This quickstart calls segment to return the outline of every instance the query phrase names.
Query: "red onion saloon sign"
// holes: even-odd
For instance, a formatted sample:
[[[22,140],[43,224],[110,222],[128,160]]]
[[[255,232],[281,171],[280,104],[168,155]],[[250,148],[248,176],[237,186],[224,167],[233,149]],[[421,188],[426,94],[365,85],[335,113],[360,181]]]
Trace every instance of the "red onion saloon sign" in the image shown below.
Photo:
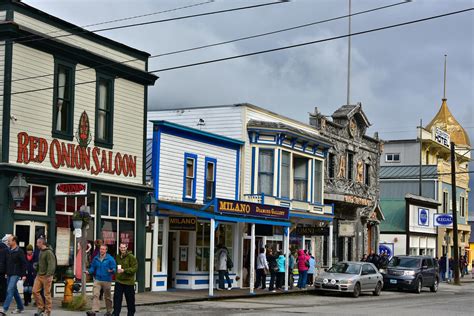
[[[25,132],[20,132],[17,136],[18,144],[17,163],[28,164],[33,163],[42,164],[47,158],[54,169],[65,168],[86,171],[93,175],[106,174],[129,177],[136,177],[136,169],[137,157],[127,154],[102,149],[98,147],[84,147],[71,143],[66,143],[54,138],[50,143],[45,139],[29,135]]]

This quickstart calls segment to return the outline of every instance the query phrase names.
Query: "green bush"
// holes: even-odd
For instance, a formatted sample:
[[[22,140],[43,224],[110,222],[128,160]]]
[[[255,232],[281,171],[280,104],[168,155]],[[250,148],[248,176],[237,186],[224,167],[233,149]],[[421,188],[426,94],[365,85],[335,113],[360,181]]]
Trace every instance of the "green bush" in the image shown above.
[[[88,301],[86,296],[81,294],[82,295],[74,296],[72,302],[68,304],[67,303],[66,309],[73,311],[84,311],[88,310]]]

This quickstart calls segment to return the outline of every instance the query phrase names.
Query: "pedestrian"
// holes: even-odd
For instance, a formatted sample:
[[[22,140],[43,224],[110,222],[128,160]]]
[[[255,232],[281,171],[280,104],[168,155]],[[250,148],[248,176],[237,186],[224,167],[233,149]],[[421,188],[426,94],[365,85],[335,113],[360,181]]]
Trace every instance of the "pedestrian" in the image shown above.
[[[452,257],[450,258],[449,259],[448,266],[449,270],[449,274],[448,281],[449,282],[452,280],[453,276],[454,261]]]
[[[227,248],[220,244],[217,251],[216,255],[217,261],[217,266],[216,268],[218,272],[218,285],[217,290],[224,290],[225,286],[224,277],[228,284],[228,290],[232,290],[232,283],[229,276],[228,270],[233,268],[233,264],[229,256],[229,252]]]
[[[48,246],[44,237],[41,237],[37,239],[36,245],[39,250],[39,256],[35,280],[33,286],[33,294],[36,304],[38,310],[37,315],[50,315],[52,308],[51,286],[56,268],[56,257],[52,249]]]
[[[23,283],[23,285],[24,305],[27,306],[32,302],[32,291],[34,282],[36,275],[36,271],[34,267],[33,246],[29,243],[26,248],[27,253],[26,254],[26,279]]]
[[[313,286],[314,282],[314,275],[316,268],[316,261],[314,257],[310,252],[309,257],[310,257],[309,262],[308,274],[307,281],[307,285]]]
[[[298,255],[297,262],[299,275],[298,282],[298,288],[301,289],[305,289],[306,287],[308,268],[309,270],[309,257],[302,248],[298,251]]]
[[[367,262],[367,257],[368,259],[367,254],[364,254],[360,261],[363,262]]]
[[[4,277],[6,273],[6,258],[9,251],[9,247],[8,242],[10,234],[5,234],[0,243],[0,303],[3,303],[5,301],[7,288],[7,279]]]
[[[260,252],[257,258],[256,281],[254,288],[258,289],[260,286],[262,290],[266,288],[266,273],[269,269],[268,268],[268,264],[265,253],[265,248],[260,248]]]
[[[3,306],[3,308],[0,312],[1,315],[6,315],[6,314],[13,299],[14,298],[17,304],[17,308],[11,313],[22,313],[24,310],[24,306],[21,298],[18,291],[17,287],[17,283],[20,279],[25,280],[26,278],[26,264],[25,255],[22,249],[18,245],[19,241],[17,236],[10,235],[8,242],[10,246],[9,252],[7,253],[6,260],[7,291],[6,297]]]
[[[444,283],[446,280],[446,254],[443,254],[441,258],[440,258],[438,262],[440,273],[440,278]]]
[[[278,254],[276,261],[278,268],[277,276],[276,287],[280,291],[285,283],[285,257],[281,251],[279,251]]]
[[[289,268],[288,275],[289,273],[288,281],[290,289],[293,289],[294,285],[294,277],[295,261],[295,257],[293,253],[294,252],[290,252],[289,257],[288,270]]]
[[[100,251],[100,247],[103,245],[103,241],[100,239],[98,239],[94,241],[94,245],[95,245],[91,258],[90,262],[92,263],[93,259],[98,255]],[[103,300],[103,291],[101,288],[99,296],[99,300]]]
[[[87,269],[86,273],[94,276],[93,292],[93,296],[92,311],[87,312],[88,315],[93,316],[100,312],[100,304],[99,300],[100,290],[103,288],[106,307],[106,311],[105,316],[111,316],[112,310],[111,287],[112,277],[115,272],[116,274],[116,263],[112,256],[107,253],[108,247],[104,244],[100,247],[99,254],[93,260],[88,271]]]
[[[128,245],[125,243],[121,243],[119,247],[120,254],[117,257],[117,271],[115,280],[114,299],[114,305],[113,316],[119,316],[121,311],[123,296],[124,294],[127,304],[127,316],[133,316],[135,313],[135,289],[134,291],[136,276],[135,277],[138,267],[137,259],[132,253],[128,251]]]
[[[277,257],[273,255],[273,251],[270,247],[267,252],[267,256],[266,257],[268,264],[270,275],[269,292],[276,292],[275,287],[275,283],[277,275],[279,268],[276,261]]]
[[[460,256],[459,264],[459,268],[462,279],[463,278],[465,274],[465,266],[467,266],[467,261],[465,257],[466,256]]]

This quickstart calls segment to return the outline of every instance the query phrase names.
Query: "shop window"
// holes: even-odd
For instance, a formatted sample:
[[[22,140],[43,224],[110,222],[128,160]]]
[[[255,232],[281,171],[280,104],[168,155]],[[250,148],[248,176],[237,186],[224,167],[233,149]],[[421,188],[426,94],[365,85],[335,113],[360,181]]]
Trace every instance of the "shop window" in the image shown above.
[[[228,249],[229,255],[233,261],[233,225],[227,224],[220,224],[217,230],[216,231],[215,239],[216,243],[217,246],[222,245],[224,246]]]
[[[347,155],[347,179],[349,180],[353,180],[353,176],[354,162],[354,153],[352,152],[348,152]]]
[[[418,248],[411,247],[410,250],[410,255],[419,255],[418,250]]]
[[[159,218],[158,223],[158,244],[156,245],[157,253],[157,259],[156,272],[162,272],[163,266],[162,268],[163,250],[163,238],[164,220]]]
[[[66,138],[64,139],[73,140],[73,126],[74,104],[74,77],[75,65],[56,60],[55,63],[54,89],[53,104],[53,127],[52,131],[53,137]]]
[[[259,152],[258,177],[258,194],[264,194],[269,196],[273,196],[273,190],[274,168],[274,149],[260,149]]]
[[[179,234],[179,271],[188,271],[188,266],[189,246],[189,232],[187,231],[180,231]]]
[[[197,155],[193,154],[185,153],[184,162],[185,160],[184,171],[183,197],[184,202],[185,201],[195,202],[196,198],[196,181],[197,159]]]
[[[281,162],[281,187],[280,196],[283,198],[290,198],[290,168],[291,160],[290,153],[286,151],[282,151]]]
[[[126,243],[130,252],[135,252],[135,218],[129,216],[135,214],[136,204],[135,206],[136,200],[130,197],[102,194],[101,197],[101,232],[103,241],[108,247],[108,252],[112,255],[118,254],[118,247],[119,243]]]
[[[317,203],[322,204],[322,193],[323,195],[322,188],[323,184],[322,169],[322,162],[319,160],[314,160],[314,196],[314,202]]]
[[[95,142],[96,146],[111,148],[113,140],[113,122],[114,82],[113,78],[97,75],[96,96],[96,101]]]
[[[209,271],[210,237],[210,223],[199,222],[197,226],[196,239],[196,271]]]
[[[217,160],[215,159],[206,157],[205,160],[205,186],[204,191],[205,201],[209,201],[215,198],[216,182],[215,180],[216,176],[216,164]]]
[[[308,159],[298,157],[294,157],[293,160],[293,199],[301,201],[307,201],[308,181]]]
[[[47,204],[48,198],[48,187],[34,184],[30,184],[23,200],[19,206],[15,208],[15,212],[21,213],[28,212],[37,213],[40,215],[47,215],[48,203]]]

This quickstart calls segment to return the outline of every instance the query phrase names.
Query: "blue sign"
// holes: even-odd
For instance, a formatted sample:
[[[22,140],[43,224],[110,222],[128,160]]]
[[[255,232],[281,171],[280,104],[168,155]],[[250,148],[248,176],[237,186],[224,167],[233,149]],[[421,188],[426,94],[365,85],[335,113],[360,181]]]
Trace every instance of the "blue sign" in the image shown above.
[[[420,208],[418,210],[418,225],[423,226],[429,226],[429,218],[428,213],[429,215],[429,211],[428,209]]]
[[[388,258],[392,258],[394,254],[394,244],[392,243],[383,243],[379,244],[379,254],[386,253],[388,257]]]
[[[452,214],[434,214],[434,225],[437,226],[452,226],[453,222],[453,218]]]

